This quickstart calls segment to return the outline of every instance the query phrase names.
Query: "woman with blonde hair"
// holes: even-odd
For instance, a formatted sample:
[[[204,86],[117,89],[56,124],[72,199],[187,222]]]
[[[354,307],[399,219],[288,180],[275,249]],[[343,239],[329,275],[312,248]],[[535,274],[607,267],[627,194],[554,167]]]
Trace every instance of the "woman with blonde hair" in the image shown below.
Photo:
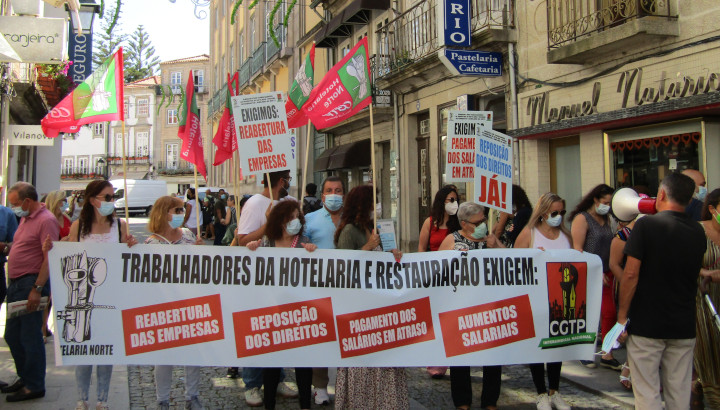
[[[204,245],[203,240],[196,237],[190,229],[181,227],[185,220],[186,209],[183,202],[179,197],[164,196],[157,199],[150,212],[147,228],[151,235],[146,239],[145,244],[188,245]],[[159,410],[169,409],[169,404],[173,365],[155,365],[155,381],[158,406]],[[184,366],[185,374],[185,409],[203,409],[198,397],[201,366]]]
[[[544,250],[565,249],[572,249],[572,241],[570,233],[563,223],[563,218],[565,214],[565,200],[553,193],[545,193],[538,201],[528,223],[518,237],[515,243],[515,248],[532,248]],[[546,388],[545,377],[545,363],[530,364],[531,373],[538,395],[536,402],[537,410],[550,410],[554,407],[559,410],[570,410],[571,408],[559,394],[559,385],[562,362],[547,363],[547,375],[549,384]]]
[[[61,240],[69,235],[72,222],[70,218],[66,213],[68,209],[67,201],[64,190],[56,190],[58,191],[53,191],[48,194],[45,199],[45,205],[47,210],[51,211],[56,218],[60,227],[60,235],[59,239]]]

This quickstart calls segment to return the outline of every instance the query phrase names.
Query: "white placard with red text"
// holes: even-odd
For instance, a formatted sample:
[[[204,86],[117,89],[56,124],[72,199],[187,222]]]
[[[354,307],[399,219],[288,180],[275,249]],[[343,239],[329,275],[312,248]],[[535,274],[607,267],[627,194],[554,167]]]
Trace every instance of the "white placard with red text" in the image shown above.
[[[476,147],[476,161],[474,191],[475,196],[474,202],[508,213],[512,213],[513,144],[512,137],[490,129],[483,128],[479,131]]]
[[[290,169],[293,155],[292,139],[287,123],[287,119],[284,102],[284,92],[271,92],[258,94],[242,95],[231,97],[233,115],[238,143],[238,150],[240,157],[240,165],[244,175],[254,175],[259,177],[265,173]]]
[[[448,116],[446,146],[446,155],[445,182],[470,182],[474,181],[476,169],[476,147],[481,129],[492,129],[493,115],[492,111],[474,111],[450,110]]]
[[[507,250],[453,251],[405,254],[398,264],[390,253],[340,250],[317,250],[260,248],[255,253],[243,247],[217,247],[186,245],[135,245],[56,242],[49,256],[54,306],[56,363],[63,365],[96,364],[154,364],[273,367],[418,366],[486,365],[549,362],[592,358],[600,313],[602,266],[598,256],[574,251]]]

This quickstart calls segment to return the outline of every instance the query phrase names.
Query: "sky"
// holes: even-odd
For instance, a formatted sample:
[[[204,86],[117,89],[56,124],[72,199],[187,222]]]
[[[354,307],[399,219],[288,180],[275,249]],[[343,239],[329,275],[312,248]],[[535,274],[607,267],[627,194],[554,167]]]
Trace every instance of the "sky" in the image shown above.
[[[177,0],[173,3],[168,0],[123,0],[122,13],[120,19],[120,32],[131,34],[138,25],[143,25],[155,50],[155,55],[159,57],[161,62],[204,54],[209,54],[209,7],[197,8],[198,12],[206,12],[206,18],[201,20],[195,17],[195,6],[191,0]],[[195,0],[199,3],[204,3],[209,5],[209,1]],[[99,24],[94,28],[99,31]],[[106,4],[114,0],[106,0]]]

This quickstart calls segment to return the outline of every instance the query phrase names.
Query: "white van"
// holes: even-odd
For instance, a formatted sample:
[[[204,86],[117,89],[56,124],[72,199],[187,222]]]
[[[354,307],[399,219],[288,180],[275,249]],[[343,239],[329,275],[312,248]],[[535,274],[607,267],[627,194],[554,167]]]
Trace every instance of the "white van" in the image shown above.
[[[198,189],[196,189],[196,193],[199,200],[203,201],[206,195],[207,190],[210,190],[213,195],[217,196],[217,194],[220,189],[224,189],[226,192],[229,191],[225,188],[217,187],[209,187],[205,186],[207,187],[201,187]]]
[[[161,197],[167,195],[167,182],[159,180],[139,180],[127,179],[127,193],[125,193],[123,180],[110,180],[115,192],[115,208],[118,213],[124,213],[125,205],[125,201],[128,201],[129,214],[138,213],[145,213],[149,215],[151,209],[156,200]]]

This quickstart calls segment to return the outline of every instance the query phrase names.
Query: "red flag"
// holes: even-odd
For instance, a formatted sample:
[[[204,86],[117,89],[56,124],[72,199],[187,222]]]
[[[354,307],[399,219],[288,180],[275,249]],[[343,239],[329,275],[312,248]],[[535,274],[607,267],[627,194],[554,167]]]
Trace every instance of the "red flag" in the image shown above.
[[[79,131],[80,126],[93,123],[124,120],[123,63],[123,55],[121,47],[68,95],[54,107],[48,113],[41,121],[42,130],[46,136],[52,138],[57,137],[60,132],[74,133]]]
[[[186,88],[186,100],[183,105],[181,115],[178,132],[178,137],[183,140],[180,157],[196,166],[198,172],[207,180],[207,173],[204,158],[203,143],[201,133],[201,125],[199,115],[199,111],[194,90],[193,72],[190,70],[188,81]]]
[[[323,129],[337,124],[349,118],[370,104],[372,100],[372,83],[370,75],[370,68],[367,36],[365,37],[338,63],[329,70],[322,80],[312,91],[307,102],[302,108],[317,129]]]
[[[307,55],[305,60],[296,74],[294,81],[290,88],[286,105],[287,119],[289,128],[296,128],[305,125],[309,119],[302,108],[308,99],[313,87],[314,81],[314,72],[315,44],[313,43],[310,51]]]
[[[231,92],[233,83],[239,80],[237,71],[231,80],[228,74],[228,83],[226,100],[226,104],[222,115],[220,119],[216,133],[212,141],[217,147],[213,166],[219,165],[232,157],[233,152],[237,150],[237,141],[234,120],[231,110]]]

